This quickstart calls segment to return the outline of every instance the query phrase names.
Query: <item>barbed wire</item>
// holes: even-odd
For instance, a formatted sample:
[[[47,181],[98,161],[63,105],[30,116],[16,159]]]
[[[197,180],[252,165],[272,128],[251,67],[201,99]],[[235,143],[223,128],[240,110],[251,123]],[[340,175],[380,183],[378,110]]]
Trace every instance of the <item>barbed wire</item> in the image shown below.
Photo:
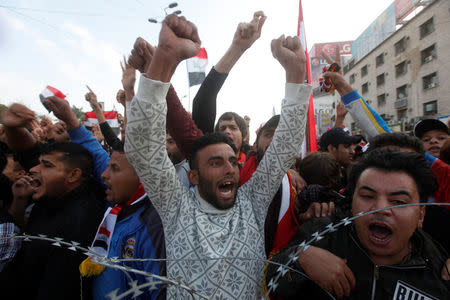
[[[79,242],[73,241],[68,242],[59,237],[49,237],[43,234],[34,235],[22,234],[12,234],[0,238],[0,240],[19,239],[28,242],[35,240],[48,241],[52,246],[59,247],[67,246],[67,249],[75,252],[80,251],[85,255],[91,257],[92,261],[103,266],[119,270],[125,273],[130,280],[128,284],[132,287],[118,295],[119,288],[112,291],[105,296],[113,300],[117,300],[122,299],[130,295],[134,298],[144,293],[143,289],[156,290],[158,285],[175,286],[180,290],[184,290],[193,298],[195,295],[203,299],[209,299],[208,297],[177,279],[173,279],[130,267],[121,264],[127,262],[142,262],[151,261],[155,262],[168,261],[199,261],[222,260],[246,260],[262,262],[278,266],[276,274],[267,284],[267,293],[262,295],[262,299],[269,299],[269,294],[275,291],[279,284],[278,281],[289,271],[297,273],[311,280],[312,280],[307,274],[290,265],[297,261],[301,252],[305,251],[315,242],[323,239],[326,234],[334,232],[340,227],[344,227],[349,225],[358,218],[382,211],[387,210],[415,206],[450,206],[450,203],[414,203],[412,204],[404,204],[386,207],[366,212],[361,212],[351,217],[347,217],[334,224],[330,223],[321,231],[317,231],[312,234],[312,238],[304,241],[298,245],[292,253],[288,255],[289,260],[283,264],[269,260],[253,257],[206,257],[194,259],[152,258],[121,259],[117,256],[108,258],[100,255],[91,247],[81,247]],[[141,275],[147,279],[146,282],[139,284],[137,280],[131,280],[129,273],[133,273]],[[336,299],[332,294],[315,283],[321,289],[332,299]]]
[[[311,239],[303,242],[299,244],[295,251],[288,255],[289,261],[284,264],[288,266],[298,260],[300,253],[305,251],[309,248],[311,244],[324,238],[324,235],[336,231],[339,227],[348,225],[358,218],[382,211],[398,208],[401,208],[415,206],[450,206],[450,203],[412,203],[408,204],[404,204],[391,206],[378,209],[367,212],[361,212],[357,214],[352,217],[347,217],[341,220],[335,224],[331,223],[326,226],[324,230],[313,233]],[[280,266],[274,278],[271,279],[267,285],[269,289],[268,288],[267,295],[268,295],[276,289],[278,285],[278,280],[286,274],[287,270],[282,266]]]

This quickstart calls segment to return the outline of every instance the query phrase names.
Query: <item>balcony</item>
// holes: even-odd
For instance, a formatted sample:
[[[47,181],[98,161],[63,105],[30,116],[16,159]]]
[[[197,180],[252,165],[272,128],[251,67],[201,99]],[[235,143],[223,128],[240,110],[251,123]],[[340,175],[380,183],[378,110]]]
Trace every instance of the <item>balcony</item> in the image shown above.
[[[407,98],[403,98],[405,99],[399,99],[394,102],[394,105],[395,109],[402,109],[407,107]]]

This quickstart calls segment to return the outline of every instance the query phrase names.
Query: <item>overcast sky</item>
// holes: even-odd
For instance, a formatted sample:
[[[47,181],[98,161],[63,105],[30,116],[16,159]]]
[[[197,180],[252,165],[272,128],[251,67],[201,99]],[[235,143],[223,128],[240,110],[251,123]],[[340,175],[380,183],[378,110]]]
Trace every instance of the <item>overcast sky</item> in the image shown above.
[[[58,1],[51,0],[17,1],[6,0],[0,2],[0,54],[1,58],[0,81],[0,103],[8,105],[13,102],[21,102],[40,114],[47,113],[39,101],[38,94],[47,85],[52,85],[67,94],[67,98],[71,103],[88,111],[90,107],[84,99],[86,83],[96,92],[100,101],[105,101],[106,111],[115,107],[121,110],[115,100],[116,91],[121,87],[121,71],[119,63],[122,55],[129,53],[136,37],[140,36],[155,45],[161,24],[151,24],[146,20],[151,17],[164,19],[164,8],[172,1],[150,0],[120,0]],[[273,107],[279,112],[281,100],[284,95],[284,71],[270,53],[270,41],[282,34],[295,35],[297,31],[299,0],[222,0],[197,1],[191,0],[179,0],[177,9],[182,10],[184,16],[197,25],[202,43],[208,53],[209,59],[208,70],[218,61],[230,44],[238,22],[250,21],[255,10],[263,10],[268,17],[263,29],[262,36],[244,55],[231,72],[218,97],[218,115],[226,111],[232,111],[251,117],[251,136],[260,123],[270,118]],[[353,40],[378,16],[388,7],[392,0],[344,0],[340,1],[324,0],[320,1],[302,0],[308,50],[314,43]],[[186,66],[183,62],[178,68],[172,82],[186,108],[189,104],[189,93],[192,100],[196,89],[188,89]]]

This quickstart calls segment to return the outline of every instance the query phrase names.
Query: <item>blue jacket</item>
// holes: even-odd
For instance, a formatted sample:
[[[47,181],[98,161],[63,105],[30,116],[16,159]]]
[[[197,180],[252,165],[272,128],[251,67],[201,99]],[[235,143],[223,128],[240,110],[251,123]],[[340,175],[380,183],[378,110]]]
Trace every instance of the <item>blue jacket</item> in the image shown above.
[[[106,188],[103,184],[103,180],[100,175],[107,169],[110,158],[108,154],[89,130],[88,130],[83,126],[81,126],[72,130],[67,130],[72,142],[76,143],[81,145],[89,151],[93,157],[94,165],[94,176],[96,180],[100,183]]]
[[[147,197],[144,200],[132,206],[123,208],[118,217],[114,230],[108,255],[108,257],[118,257],[119,259],[142,258],[166,258],[163,228],[159,215]],[[122,271],[110,268],[106,268],[93,282],[93,288],[92,290],[94,299],[109,299],[104,296],[118,288],[117,296],[130,289],[130,282],[137,280],[139,286],[147,282],[147,280],[144,276],[130,272],[128,272],[129,277]],[[146,272],[162,276],[166,276],[166,266],[165,261],[156,262],[154,261],[135,261],[131,262],[124,262],[123,264],[132,268],[142,270]],[[140,290],[145,292],[135,299],[166,299],[166,289],[157,285],[157,289],[149,291],[148,287]],[[127,299],[132,299],[133,293],[124,298]]]

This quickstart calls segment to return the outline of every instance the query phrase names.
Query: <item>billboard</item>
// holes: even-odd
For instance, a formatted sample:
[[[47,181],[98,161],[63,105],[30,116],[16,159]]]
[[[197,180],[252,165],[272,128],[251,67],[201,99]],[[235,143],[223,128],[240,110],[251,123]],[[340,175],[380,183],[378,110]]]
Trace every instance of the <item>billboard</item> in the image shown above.
[[[402,20],[403,18],[407,17],[410,12],[412,12],[420,1],[421,0],[395,0],[395,9],[396,21],[398,22]]]
[[[353,42],[352,47],[353,57],[358,61],[365,56],[395,32],[396,28],[396,19],[395,2],[393,2],[375,21],[370,24],[368,28],[364,30],[362,34]]]
[[[326,60],[322,56],[322,51],[326,53],[334,60],[336,56],[336,51],[338,48],[341,55],[352,55],[352,41],[345,41],[343,42],[338,42],[322,43],[314,44],[309,53],[310,57],[311,75],[311,85],[315,88],[319,86],[319,79],[321,76],[323,67],[327,65]],[[341,59],[342,62],[342,56]]]
[[[336,55],[336,49],[338,45],[339,49],[341,55],[351,55],[352,53],[352,41],[344,41],[342,42],[318,43],[314,44],[310,52],[309,51],[310,56],[322,56],[322,51],[333,57]]]

